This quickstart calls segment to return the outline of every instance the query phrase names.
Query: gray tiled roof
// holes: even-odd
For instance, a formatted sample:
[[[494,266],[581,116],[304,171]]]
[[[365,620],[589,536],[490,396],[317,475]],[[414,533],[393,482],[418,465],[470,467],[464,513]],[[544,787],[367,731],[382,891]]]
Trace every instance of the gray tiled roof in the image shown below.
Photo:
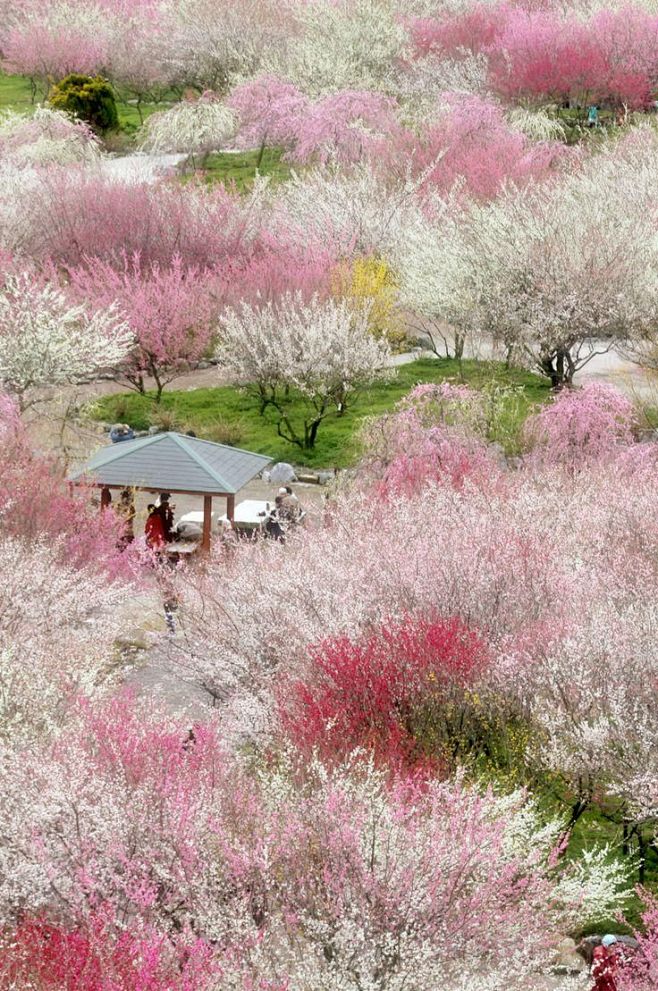
[[[169,432],[110,444],[96,452],[87,464],[69,476],[70,482],[86,478],[110,486],[123,485],[163,491],[183,491],[219,494],[234,494],[268,465],[272,459],[262,455],[180,434]]]

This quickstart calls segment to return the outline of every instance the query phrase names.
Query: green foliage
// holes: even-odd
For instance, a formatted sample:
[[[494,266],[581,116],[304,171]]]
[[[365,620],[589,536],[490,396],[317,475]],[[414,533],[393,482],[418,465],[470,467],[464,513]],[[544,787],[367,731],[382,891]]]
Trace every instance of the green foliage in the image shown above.
[[[504,400],[496,414],[496,430],[492,429],[492,439],[502,443],[512,454],[517,450],[522,425],[532,408],[550,396],[549,385],[539,376],[516,369],[507,369],[501,363],[428,358],[399,366],[397,375],[389,381],[375,383],[360,394],[357,406],[340,416],[332,414],[324,421],[314,449],[305,453],[305,463],[312,467],[348,467],[358,460],[360,453],[359,432],[365,418],[390,412],[401,398],[420,382],[462,381],[476,388],[493,388],[492,383],[519,387],[520,391],[512,390],[510,401]],[[175,412],[179,420],[200,437],[209,436],[218,418],[225,423],[239,422],[241,426],[240,446],[272,457],[276,460],[297,461],[300,450],[277,435],[275,414],[267,410],[261,417],[258,399],[245,390],[229,387],[167,392],[160,403]],[[153,406],[153,398],[126,394],[101,398],[95,405],[91,416],[114,423],[119,419],[130,423],[135,429],[145,429],[150,425]]]
[[[87,122],[97,132],[102,134],[118,128],[119,122],[115,98],[111,85],[100,77],[91,77],[72,72],[52,88],[49,95],[49,103],[55,109],[65,111]]]
[[[439,760],[441,765],[453,771],[461,767],[476,781],[491,783],[500,791],[509,792],[526,785],[534,777],[532,741],[536,731],[520,713],[514,710],[506,699],[490,691],[478,690],[467,690],[447,703],[440,693],[435,701],[430,695],[420,709],[413,712],[408,727],[422,752]]]

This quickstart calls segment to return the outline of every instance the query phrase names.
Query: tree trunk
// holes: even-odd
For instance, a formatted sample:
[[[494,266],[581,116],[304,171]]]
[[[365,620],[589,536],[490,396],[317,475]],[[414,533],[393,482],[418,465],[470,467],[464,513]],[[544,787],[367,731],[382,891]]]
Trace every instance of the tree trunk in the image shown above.
[[[305,426],[305,448],[310,449],[314,448],[318,429],[321,422],[321,418],[316,418],[311,424],[309,429]]]
[[[568,348],[559,348],[552,355],[541,357],[539,364],[544,375],[549,378],[551,382],[551,386],[554,391],[559,391],[566,386],[571,386],[576,369],[573,359]]]

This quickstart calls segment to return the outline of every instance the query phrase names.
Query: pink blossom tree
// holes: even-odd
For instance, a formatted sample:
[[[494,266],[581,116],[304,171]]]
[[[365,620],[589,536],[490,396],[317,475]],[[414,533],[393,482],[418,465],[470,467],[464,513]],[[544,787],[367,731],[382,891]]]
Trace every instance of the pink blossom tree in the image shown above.
[[[307,114],[310,101],[297,87],[274,76],[262,76],[239,85],[233,89],[226,102],[237,114],[240,122],[237,140],[240,146],[248,149],[259,148],[257,167],[261,164],[264,151],[267,145],[289,149],[296,143],[299,123]]]
[[[169,267],[144,267],[139,254],[129,258],[125,255],[121,269],[97,258],[90,258],[81,266],[69,270],[70,286],[73,295],[100,312],[111,306],[123,317],[134,336],[135,345],[117,369],[117,378],[143,394],[146,390],[146,377],[152,378],[155,384],[156,402],[160,401],[164,387],[210,352],[213,335],[213,309],[219,304],[213,295],[220,290],[218,281],[210,272],[184,267],[180,257],[175,255]]]
[[[344,90],[320,99],[309,107],[300,117],[296,130],[296,143],[288,155],[290,160],[302,163],[316,160],[323,164],[330,161],[344,165],[355,164],[376,153],[400,128],[396,118],[394,101],[382,95],[368,91]]]
[[[50,261],[56,266],[78,266],[88,257],[97,257],[121,269],[125,258],[139,254],[143,266],[170,266],[174,257],[179,254],[185,268],[213,268],[230,259],[233,263],[248,256],[262,226],[262,195],[258,190],[244,198],[230,194],[221,183],[211,189],[182,187],[178,184],[135,182],[115,180],[96,169],[78,170],[51,167],[23,177],[22,188],[30,193],[18,206],[15,199],[16,188],[11,186],[13,209],[7,208],[7,234],[4,240],[41,264]]]
[[[52,4],[38,4],[24,9],[22,18],[16,19],[3,40],[3,64],[6,71],[25,75],[31,80],[34,96],[39,86],[45,95],[50,85],[73,71],[96,76],[109,62],[108,20],[100,6],[93,3],[75,4],[61,0]]]
[[[490,101],[474,96],[452,96],[445,107],[439,110],[436,121],[417,136],[408,132],[390,145],[388,152],[395,160],[404,155],[409,157],[414,173],[422,178],[422,190],[436,190],[443,195],[455,188],[474,198],[481,200],[493,199],[506,185],[523,185],[535,179],[542,179],[556,173],[569,154],[563,143],[551,141],[533,142],[508,124],[500,107]]]
[[[558,464],[581,469],[593,460],[604,460],[609,457],[614,458],[622,447],[632,445],[637,424],[637,413],[632,401],[609,385],[589,383],[579,390],[560,392],[550,404],[529,418],[526,424],[526,437],[532,449],[530,456],[533,462],[545,465]]]
[[[29,546],[45,542],[56,557],[83,570],[96,568],[105,579],[130,576],[139,571],[138,563],[127,553],[118,551],[117,547],[121,534],[120,523],[110,511],[99,518],[97,510],[90,505],[89,493],[84,489],[71,492],[66,482],[64,466],[54,457],[45,455],[36,450],[20,417],[18,406],[6,396],[0,395],[0,515],[3,532]]]

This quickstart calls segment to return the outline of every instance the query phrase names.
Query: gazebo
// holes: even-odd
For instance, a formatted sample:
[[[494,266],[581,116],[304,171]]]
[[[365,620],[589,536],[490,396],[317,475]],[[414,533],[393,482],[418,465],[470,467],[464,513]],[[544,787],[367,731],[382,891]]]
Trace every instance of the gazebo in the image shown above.
[[[232,447],[173,432],[165,432],[110,444],[97,451],[88,463],[69,476],[69,483],[90,484],[101,487],[101,510],[111,503],[110,490],[130,488],[151,492],[165,492],[203,496],[203,529],[201,547],[206,550],[210,548],[213,497],[226,497],[226,514],[231,523],[234,518],[235,494],[272,462],[271,458]]]

